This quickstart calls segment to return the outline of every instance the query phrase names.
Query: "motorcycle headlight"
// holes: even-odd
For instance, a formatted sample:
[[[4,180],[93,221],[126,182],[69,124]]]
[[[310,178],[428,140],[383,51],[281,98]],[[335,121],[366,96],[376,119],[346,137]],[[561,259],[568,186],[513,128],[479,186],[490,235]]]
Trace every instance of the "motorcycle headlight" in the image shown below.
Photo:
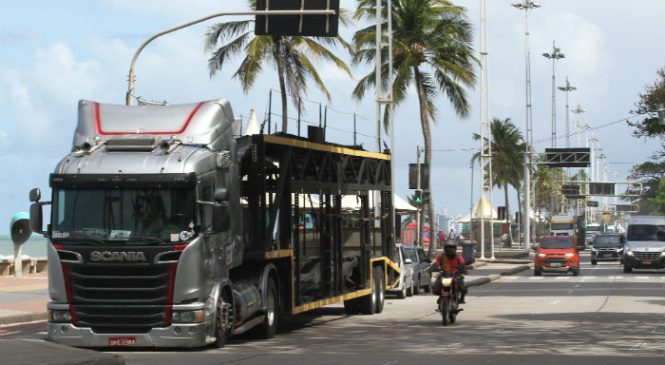
[[[451,286],[452,284],[452,278],[442,278],[441,280],[441,284],[444,286]]]

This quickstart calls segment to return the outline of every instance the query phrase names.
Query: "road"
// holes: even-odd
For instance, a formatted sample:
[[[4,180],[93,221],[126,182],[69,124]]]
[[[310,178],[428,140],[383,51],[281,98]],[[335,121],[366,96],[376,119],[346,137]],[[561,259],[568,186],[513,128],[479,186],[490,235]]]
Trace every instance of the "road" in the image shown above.
[[[300,364],[415,364],[441,364],[443,356],[448,364],[665,364],[665,272],[647,271],[624,274],[617,263],[600,263],[596,266],[589,265],[589,255],[583,255],[584,264],[580,277],[550,275],[535,278],[530,270],[480,287],[473,288],[457,324],[442,328],[440,318],[434,311],[435,297],[423,295],[402,300],[389,298],[384,313],[372,316],[346,316],[340,307],[330,307],[302,318],[289,329],[271,340],[262,341],[249,338],[236,339],[224,349],[205,349],[196,351],[154,350],[130,352],[119,352],[129,364]],[[43,333],[23,333],[11,337],[43,338]]]

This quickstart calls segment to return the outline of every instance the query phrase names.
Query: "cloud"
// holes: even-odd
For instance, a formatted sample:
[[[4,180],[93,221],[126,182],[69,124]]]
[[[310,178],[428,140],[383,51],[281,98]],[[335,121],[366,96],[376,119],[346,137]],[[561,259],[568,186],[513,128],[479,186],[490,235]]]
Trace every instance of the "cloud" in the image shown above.
[[[0,131],[0,147],[4,147],[4,146],[8,145],[8,137],[7,133],[1,130]]]

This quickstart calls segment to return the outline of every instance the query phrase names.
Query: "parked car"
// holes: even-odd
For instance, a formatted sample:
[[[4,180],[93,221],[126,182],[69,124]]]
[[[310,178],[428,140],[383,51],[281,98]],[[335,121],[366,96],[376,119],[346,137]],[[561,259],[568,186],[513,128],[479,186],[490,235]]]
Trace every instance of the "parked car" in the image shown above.
[[[623,271],[628,274],[634,269],[665,269],[665,216],[633,216],[628,225],[624,249],[623,262]]]
[[[536,249],[536,253],[534,257],[534,276],[540,276],[544,272],[554,272],[565,273],[572,272],[573,276],[578,276],[580,272],[580,265],[579,254],[577,249],[569,236],[546,236],[541,238]]]
[[[413,294],[414,261],[410,254],[409,250],[405,250],[404,246],[415,247],[414,245],[397,244],[397,263],[400,269],[400,279],[397,286],[394,287],[387,290],[387,292],[396,294],[398,298],[402,299]],[[417,256],[414,250],[413,255],[415,255],[417,261]]]
[[[622,235],[614,233],[603,233],[595,236],[592,241],[591,246],[591,264],[596,265],[598,261],[620,261],[623,253],[623,246],[625,241]]]
[[[430,269],[432,265],[432,261],[422,247],[416,247],[416,251],[417,255],[418,263],[414,268],[414,294],[418,295],[422,289],[425,292],[429,292],[431,288],[430,286],[431,278],[432,274]]]

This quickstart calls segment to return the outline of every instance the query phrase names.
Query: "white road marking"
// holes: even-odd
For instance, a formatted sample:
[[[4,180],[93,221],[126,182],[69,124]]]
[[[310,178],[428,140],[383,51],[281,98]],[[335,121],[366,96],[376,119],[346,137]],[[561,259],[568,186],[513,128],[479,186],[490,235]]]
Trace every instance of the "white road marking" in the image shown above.
[[[571,278],[568,276],[560,276],[555,278],[557,279],[555,280],[568,280]]]
[[[556,299],[556,300],[551,301],[550,304],[554,305],[559,303],[561,301],[560,299]]]
[[[639,349],[643,347],[648,343],[645,342],[640,342],[636,344],[629,350],[632,351]]]
[[[621,280],[625,277],[621,276],[615,276],[614,280],[615,279],[617,280]]]
[[[638,280],[648,280],[651,278],[647,276],[636,276],[635,279]]]
[[[575,288],[579,288],[580,286],[580,284],[578,284],[573,287]]]
[[[587,279],[592,280],[598,278],[595,276],[586,276],[582,279],[584,280]]]
[[[542,280],[545,278],[543,277],[531,277],[528,279],[533,280]]]
[[[509,280],[516,280],[521,278],[517,276],[504,276],[501,278]]]

